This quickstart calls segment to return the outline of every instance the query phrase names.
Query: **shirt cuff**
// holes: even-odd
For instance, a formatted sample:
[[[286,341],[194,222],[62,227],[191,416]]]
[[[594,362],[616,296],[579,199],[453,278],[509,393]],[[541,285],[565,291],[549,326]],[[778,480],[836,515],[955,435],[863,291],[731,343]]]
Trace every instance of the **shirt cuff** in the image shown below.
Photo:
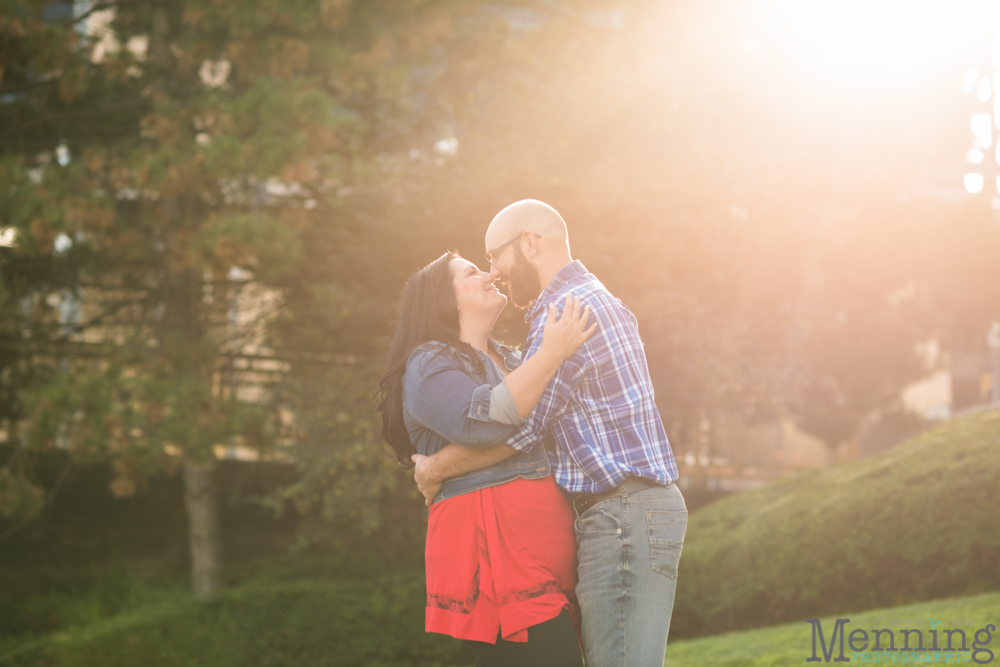
[[[508,439],[504,441],[510,447],[521,452],[525,452],[531,449],[538,440],[529,429],[526,433],[523,428],[520,430],[516,430]]]
[[[521,418],[515,402],[506,384],[502,383],[494,387],[487,385],[481,385],[473,391],[468,417],[478,421],[509,425],[516,425],[521,423]]]

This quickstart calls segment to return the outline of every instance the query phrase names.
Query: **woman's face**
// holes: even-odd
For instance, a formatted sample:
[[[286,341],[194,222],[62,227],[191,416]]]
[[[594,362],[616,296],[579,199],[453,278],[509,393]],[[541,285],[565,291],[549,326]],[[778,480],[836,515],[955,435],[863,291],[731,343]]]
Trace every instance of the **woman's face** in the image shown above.
[[[498,290],[490,273],[481,271],[471,262],[462,258],[455,258],[449,261],[449,267],[451,271],[456,300],[460,313],[474,317],[478,316],[495,318],[507,303],[507,297]]]

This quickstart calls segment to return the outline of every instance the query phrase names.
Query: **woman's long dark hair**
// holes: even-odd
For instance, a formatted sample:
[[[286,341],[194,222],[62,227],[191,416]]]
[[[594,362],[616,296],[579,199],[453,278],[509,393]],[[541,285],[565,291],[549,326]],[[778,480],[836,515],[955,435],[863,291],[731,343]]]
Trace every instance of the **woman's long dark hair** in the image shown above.
[[[459,340],[460,328],[452,274],[449,266],[450,260],[460,256],[455,252],[448,252],[415,273],[408,281],[401,296],[398,322],[389,349],[385,373],[381,379],[376,393],[377,409],[382,418],[382,437],[392,449],[399,462],[408,466],[413,465],[410,457],[416,450],[410,440],[403,418],[403,392],[402,381],[410,354],[417,346],[428,341],[438,341],[449,344],[463,352],[470,347]],[[479,361],[475,355],[470,355],[470,360]]]

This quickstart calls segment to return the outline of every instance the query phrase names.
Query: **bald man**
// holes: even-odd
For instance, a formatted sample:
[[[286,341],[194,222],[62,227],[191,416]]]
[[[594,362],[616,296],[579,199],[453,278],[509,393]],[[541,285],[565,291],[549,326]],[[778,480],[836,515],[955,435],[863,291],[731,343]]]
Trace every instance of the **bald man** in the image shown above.
[[[472,450],[450,445],[430,458],[417,456],[415,477],[429,505],[445,479],[486,467],[534,446],[545,446],[555,479],[571,499],[576,513],[579,582],[576,591],[582,612],[584,653],[587,667],[644,667],[663,664],[676,585],[677,569],[687,523],[687,509],[676,483],[677,467],[658,411],[635,316],[577,261],[572,259],[565,221],[554,208],[536,200],[523,200],[506,207],[491,221],[484,241],[493,276],[508,287],[512,303],[524,309],[530,328],[523,356],[527,358],[539,349],[548,304],[562,305],[567,295],[578,296],[598,325],[597,332],[561,366],[536,407],[505,442],[484,450]]]

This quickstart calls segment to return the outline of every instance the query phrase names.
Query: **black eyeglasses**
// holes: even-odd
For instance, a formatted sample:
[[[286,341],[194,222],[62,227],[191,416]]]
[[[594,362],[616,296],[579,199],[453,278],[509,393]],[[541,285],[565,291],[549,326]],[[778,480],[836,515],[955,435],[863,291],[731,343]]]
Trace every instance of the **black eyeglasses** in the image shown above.
[[[520,238],[525,232],[523,231],[491,251],[486,253],[486,257],[490,265],[496,265],[497,260],[502,250]],[[541,235],[535,234],[536,238],[541,238]]]

